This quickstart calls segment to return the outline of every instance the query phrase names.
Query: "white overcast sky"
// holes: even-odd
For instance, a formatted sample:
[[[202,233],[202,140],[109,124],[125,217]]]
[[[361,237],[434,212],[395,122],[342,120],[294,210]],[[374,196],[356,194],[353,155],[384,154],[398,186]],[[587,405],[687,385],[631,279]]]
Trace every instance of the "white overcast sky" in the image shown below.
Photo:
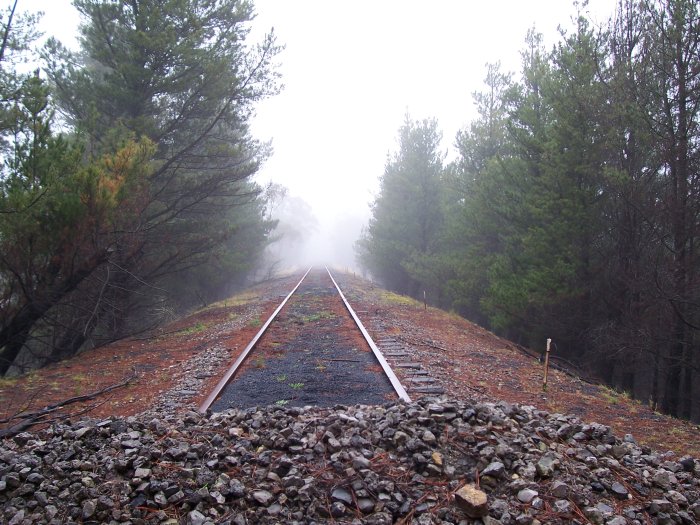
[[[455,133],[474,117],[471,93],[481,88],[487,62],[501,61],[504,71],[519,70],[519,55],[528,28],[535,26],[545,37],[548,47],[556,41],[558,24],[570,28],[574,5],[567,0],[257,0],[253,35],[256,39],[273,26],[279,42],[287,47],[278,58],[285,88],[280,95],[261,104],[252,130],[260,140],[272,139],[275,153],[262,170],[260,181],[272,180],[288,187],[291,193],[308,201],[322,222],[329,222],[339,215],[365,217],[378,187],[378,177],[382,174],[388,152],[396,150],[396,135],[406,113],[416,120],[435,116],[443,133],[444,149],[452,158]],[[70,44],[79,20],[69,0],[18,0],[21,8],[46,12],[42,26],[45,33]],[[600,23],[613,12],[616,0],[591,0],[588,9]]]

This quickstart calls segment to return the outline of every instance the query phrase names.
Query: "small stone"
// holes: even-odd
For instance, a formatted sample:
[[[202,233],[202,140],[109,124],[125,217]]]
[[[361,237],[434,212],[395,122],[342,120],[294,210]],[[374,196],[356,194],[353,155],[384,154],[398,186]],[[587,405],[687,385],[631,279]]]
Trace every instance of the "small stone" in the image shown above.
[[[393,518],[391,514],[386,512],[377,512],[372,514],[364,519],[364,523],[367,525],[391,525],[393,522]]]
[[[331,496],[332,500],[341,502],[348,505],[352,505],[353,501],[351,493],[347,489],[339,487],[332,491]]]
[[[649,507],[650,514],[655,515],[662,513],[669,512],[672,508],[672,504],[668,500],[662,499],[653,499]]]
[[[426,430],[422,435],[421,439],[427,444],[433,444],[436,442],[436,438],[434,434],[430,431]]]
[[[626,525],[627,521],[624,517],[620,516],[616,516],[611,519],[605,522],[605,525]]]
[[[655,485],[665,490],[669,490],[671,488],[673,479],[671,473],[665,470],[660,470],[653,476],[652,480]]]
[[[85,519],[91,518],[95,514],[97,506],[96,501],[92,500],[87,500],[83,503],[82,510],[82,517]]]
[[[21,524],[24,519],[25,515],[25,513],[23,509],[21,509],[12,517],[8,523],[8,525],[17,525]]]
[[[629,498],[629,493],[625,487],[619,482],[614,482],[611,486],[611,490],[614,496],[621,500],[625,500]]]
[[[685,457],[680,460],[680,464],[685,472],[694,472],[695,470],[695,461],[693,458],[689,457]]]
[[[37,491],[34,495],[34,497],[38,503],[42,506],[44,506],[48,505],[49,501],[47,493],[42,491]]]
[[[185,495],[183,491],[178,489],[167,498],[168,502],[171,503],[176,503],[184,499]],[[133,506],[141,506],[144,504],[142,503]]]
[[[686,507],[688,504],[688,499],[684,495],[677,491],[673,490],[669,490],[666,494],[666,497],[672,502],[682,507]]]
[[[242,482],[237,479],[231,479],[229,483],[229,494],[235,498],[242,498],[245,494],[245,488]]]
[[[151,473],[151,469],[145,468],[137,468],[134,473],[134,477],[137,478],[145,478],[150,477]]]
[[[330,511],[332,517],[339,518],[346,514],[346,507],[341,501],[337,501],[332,503]]]
[[[503,474],[505,470],[504,464],[500,462],[492,462],[482,471],[481,476],[489,476],[495,478],[500,478]]]
[[[538,496],[538,492],[534,490],[525,488],[519,491],[517,497],[519,501],[526,504],[531,502],[534,498]]]
[[[84,427],[75,431],[74,436],[77,440],[81,438],[91,431],[93,429],[90,427]]]
[[[408,441],[409,437],[407,434],[401,431],[398,431],[394,434],[393,439],[394,442],[397,446],[405,444]]]
[[[216,491],[212,491],[209,496],[215,500],[218,504],[223,505],[226,501],[226,499],[220,492]]]
[[[591,489],[595,492],[604,492],[605,488],[603,484],[602,484],[598,481],[594,481],[590,483]]]
[[[604,523],[603,513],[595,507],[584,507],[583,512],[586,517],[590,521],[595,525],[603,525]]]
[[[353,458],[352,464],[353,468],[357,470],[366,469],[370,468],[371,464],[369,460],[366,458],[362,456],[357,456]]]
[[[197,510],[193,510],[188,515],[188,523],[191,525],[203,525],[206,520],[206,516]]]
[[[29,441],[33,438],[32,434],[27,432],[22,432],[16,435],[15,435],[13,439],[18,445],[23,446]]]
[[[567,484],[560,481],[554,481],[550,487],[550,492],[553,497],[560,499],[568,497],[569,493],[569,488]]]
[[[365,514],[369,514],[373,511],[375,506],[374,501],[368,498],[358,498],[357,503],[358,509]]]
[[[556,500],[553,505],[555,510],[560,513],[569,513],[571,510],[571,504],[568,500],[560,499],[561,500]]]
[[[37,472],[33,472],[27,476],[26,481],[28,483],[34,484],[37,485],[41,483],[44,479],[44,477],[38,473]]]
[[[254,500],[263,506],[268,506],[273,499],[273,495],[269,492],[264,490],[260,490],[253,492],[252,496]]]
[[[678,463],[671,461],[666,461],[662,463],[661,467],[673,473],[676,473],[682,469],[682,466]]]
[[[616,459],[620,459],[624,457],[624,456],[628,454],[628,450],[626,446],[622,445],[613,445],[611,450],[612,454]]]
[[[538,475],[543,478],[550,478],[554,473],[555,468],[556,460],[550,456],[543,456],[536,464],[536,470]]]
[[[521,514],[515,517],[515,524],[518,525],[532,525],[533,521],[533,517],[531,515],[527,514]]]
[[[465,513],[469,518],[480,518],[488,514],[488,502],[486,493],[480,490],[473,484],[467,484],[460,488],[455,494],[457,504]]]
[[[53,519],[58,513],[58,508],[53,505],[48,505],[45,507],[45,511],[46,515],[49,519]]]
[[[440,467],[443,465],[443,458],[442,454],[436,451],[432,453],[431,458],[434,464]]]

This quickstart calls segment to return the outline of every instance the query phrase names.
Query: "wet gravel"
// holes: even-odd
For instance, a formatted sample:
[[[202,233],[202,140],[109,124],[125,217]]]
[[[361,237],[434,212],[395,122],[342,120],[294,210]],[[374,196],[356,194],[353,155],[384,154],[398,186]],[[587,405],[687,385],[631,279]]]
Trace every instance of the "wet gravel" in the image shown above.
[[[598,525],[695,524],[700,518],[700,472],[696,460],[638,446],[632,436],[615,437],[607,426],[582,422],[571,416],[546,413],[527,406],[425,398],[418,402],[365,406],[337,406],[330,409],[285,407],[237,409],[203,416],[195,412],[162,418],[147,416],[82,421],[57,425],[39,432],[26,432],[0,442],[0,522],[12,525],[41,523],[54,525],[82,523],[196,525],[210,524],[345,523],[376,525],[389,523],[484,525],[594,524]]]

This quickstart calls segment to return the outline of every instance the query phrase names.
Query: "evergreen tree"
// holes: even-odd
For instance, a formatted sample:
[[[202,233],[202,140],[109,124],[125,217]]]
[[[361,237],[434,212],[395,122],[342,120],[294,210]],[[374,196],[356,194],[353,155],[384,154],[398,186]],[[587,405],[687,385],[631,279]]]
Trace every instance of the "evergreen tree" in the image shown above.
[[[76,129],[87,134],[92,152],[113,149],[113,142],[126,134],[149,138],[156,146],[152,172],[147,181],[147,201],[139,218],[140,249],[114,253],[115,270],[112,274],[116,304],[141,297],[122,290],[134,290],[147,282],[156,299],[161,299],[163,286],[174,300],[187,305],[193,282],[212,282],[183,276],[201,265],[215,265],[222,261],[224,246],[240,246],[244,239],[251,244],[239,252],[258,257],[272,224],[265,224],[262,213],[248,211],[264,207],[262,191],[251,180],[270,149],[251,137],[248,126],[255,102],[278,91],[273,61],[279,50],[271,33],[256,47],[245,42],[253,16],[252,3],[240,0],[193,1],[177,0],[133,0],[125,3],[107,0],[76,0],[75,4],[85,21],[81,28],[81,53],[75,56],[53,41],[46,51],[50,77],[57,91],[60,106]],[[237,283],[252,264],[225,264],[223,268],[236,273],[221,277]],[[226,291],[206,286],[193,292],[211,301]],[[259,224],[243,229],[241,225],[253,220]]]
[[[261,190],[250,180],[269,150],[250,136],[248,124],[254,102],[277,91],[272,62],[277,50],[271,35],[256,49],[244,43],[253,7],[246,1],[119,1],[75,0],[86,22],[82,27],[82,53],[74,56],[53,40],[45,50],[50,85],[36,75],[18,76],[10,65],[16,54],[27,49],[32,26],[22,30],[12,8],[3,30],[0,121],[3,161],[0,191],[0,375],[28,361],[31,366],[72,355],[87,344],[98,344],[148,326],[157,300],[186,307],[195,303],[192,296],[208,301],[230,291],[254,265],[264,246],[272,223],[266,220]],[[73,126],[70,136],[52,132],[54,93],[66,122]]]
[[[401,293],[418,294],[423,284],[414,271],[414,265],[424,256],[433,253],[442,223],[440,184],[443,168],[443,155],[439,150],[441,136],[435,120],[412,121],[408,116],[399,131],[399,151],[389,158],[380,182],[380,192],[372,208],[372,217],[368,227],[358,244],[358,253],[361,261],[372,274],[390,288]]]
[[[664,301],[672,311],[670,342],[665,358],[666,370],[662,408],[669,413],[684,417],[691,417],[695,372],[699,360],[698,331],[700,327],[700,286],[698,240],[699,235],[700,199],[698,180],[700,165],[700,12],[697,2],[690,0],[670,0],[657,3],[643,2],[644,26],[642,41],[645,57],[644,82],[645,94],[653,109],[647,116],[648,127],[658,143],[659,164],[656,168],[663,186],[657,200],[660,210],[659,218],[664,233],[661,241],[666,253],[665,261],[655,268]],[[700,409],[695,412],[700,418]]]

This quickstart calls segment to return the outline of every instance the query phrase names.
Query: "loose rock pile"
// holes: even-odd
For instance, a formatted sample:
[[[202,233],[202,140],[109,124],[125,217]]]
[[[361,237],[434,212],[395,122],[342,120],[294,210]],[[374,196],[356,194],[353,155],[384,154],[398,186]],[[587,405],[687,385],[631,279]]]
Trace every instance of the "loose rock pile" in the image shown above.
[[[23,433],[1,443],[0,454],[0,522],[15,525],[26,523],[152,523],[201,525],[207,523],[360,523],[377,525],[393,523],[514,524],[563,523],[625,524],[692,524],[700,521],[700,469],[692,458],[676,458],[638,446],[630,435],[618,440],[604,425],[584,424],[572,416],[550,415],[530,407],[426,398],[418,403],[344,407],[331,409],[266,407],[201,416],[195,412],[159,418],[148,416],[64,424],[35,433]]]

